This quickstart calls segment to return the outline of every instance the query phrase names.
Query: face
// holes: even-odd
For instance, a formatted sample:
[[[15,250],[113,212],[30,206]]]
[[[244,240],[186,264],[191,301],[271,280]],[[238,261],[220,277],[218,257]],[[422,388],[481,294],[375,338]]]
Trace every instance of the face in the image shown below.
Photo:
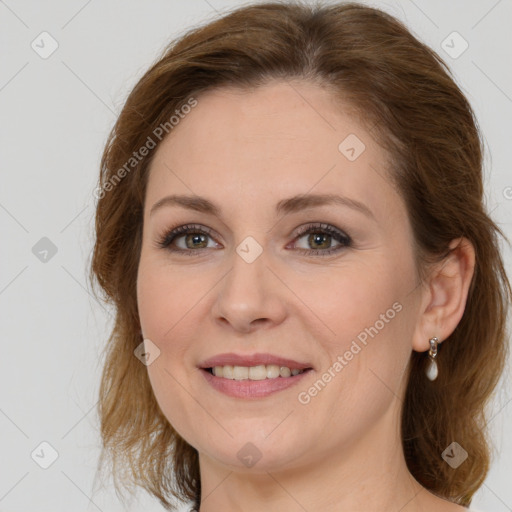
[[[375,426],[398,416],[399,395],[403,390],[412,337],[418,314],[417,272],[413,258],[411,230],[403,201],[386,176],[387,155],[364,128],[329,92],[314,84],[274,82],[249,92],[227,89],[209,91],[197,97],[198,104],[158,147],[149,174],[144,216],[143,237],[137,288],[141,327],[150,349],[156,345],[160,355],[146,368],[159,406],[177,432],[200,453],[200,459],[231,469],[249,471],[251,455],[259,459],[253,470],[264,471],[301,467],[333,453],[341,454],[362,438],[368,445],[383,441],[371,436]]]

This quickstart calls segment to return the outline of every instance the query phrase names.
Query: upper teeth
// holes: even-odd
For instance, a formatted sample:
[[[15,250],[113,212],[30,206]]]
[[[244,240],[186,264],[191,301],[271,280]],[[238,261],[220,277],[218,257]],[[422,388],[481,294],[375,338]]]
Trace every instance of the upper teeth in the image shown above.
[[[280,377],[288,377],[297,375],[305,371],[301,369],[291,369],[285,366],[273,365],[261,365],[248,367],[227,365],[223,366],[216,366],[212,368],[213,374],[218,377],[235,380],[257,380],[272,379]]]

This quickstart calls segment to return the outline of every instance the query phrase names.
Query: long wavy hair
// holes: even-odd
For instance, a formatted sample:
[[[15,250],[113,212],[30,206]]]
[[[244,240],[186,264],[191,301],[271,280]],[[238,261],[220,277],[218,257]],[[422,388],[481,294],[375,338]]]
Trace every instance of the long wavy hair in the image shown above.
[[[475,246],[476,264],[463,317],[453,333],[440,347],[439,378],[431,383],[425,381],[425,355],[412,350],[401,422],[402,444],[408,468],[417,481],[434,494],[467,507],[489,471],[492,447],[487,428],[489,404],[508,358],[507,317],[512,293],[499,250],[501,231],[486,212],[483,200],[483,140],[471,107],[442,58],[413,36],[401,22],[381,10],[355,3],[320,5],[275,2],[240,7],[202,26],[191,29],[169,45],[131,91],[112,130],[102,155],[95,223],[96,237],[90,271],[91,284],[101,286],[103,299],[115,306],[115,323],[105,348],[98,409],[101,427],[102,445],[99,467],[109,458],[116,491],[142,487],[161,502],[166,509],[175,511],[175,500],[191,502],[198,510],[201,498],[198,452],[177,434],[158,406],[145,367],[134,355],[134,349],[142,342],[136,296],[136,281],[141,245],[144,200],[148,171],[155,149],[140,157],[149,136],[158,147],[155,129],[163,125],[170,134],[169,120],[203,91],[226,86],[249,90],[273,80],[304,80],[326,87],[356,112],[391,159],[391,177],[405,201],[414,235],[414,248],[420,274],[430,261],[447,257],[451,240],[464,236]],[[441,458],[441,453],[455,439],[470,455],[455,471]]]

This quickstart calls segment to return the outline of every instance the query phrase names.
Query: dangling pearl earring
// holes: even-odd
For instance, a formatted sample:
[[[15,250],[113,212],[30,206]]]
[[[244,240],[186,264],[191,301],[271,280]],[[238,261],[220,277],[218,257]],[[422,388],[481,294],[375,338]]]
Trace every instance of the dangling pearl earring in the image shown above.
[[[429,354],[429,361],[426,370],[426,374],[429,380],[433,381],[437,378],[438,374],[438,367],[436,361],[438,342],[439,341],[437,337],[434,337],[429,340],[430,344]]]

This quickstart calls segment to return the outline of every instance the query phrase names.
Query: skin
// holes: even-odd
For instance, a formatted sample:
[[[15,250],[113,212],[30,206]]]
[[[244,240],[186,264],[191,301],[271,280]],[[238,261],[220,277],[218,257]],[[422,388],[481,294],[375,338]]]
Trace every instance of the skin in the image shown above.
[[[420,282],[412,248],[413,237],[404,203],[386,175],[387,156],[353,115],[321,87],[312,83],[275,81],[249,92],[225,88],[202,93],[196,106],[158,147],[150,171],[144,213],[143,243],[138,276],[137,293],[143,335],[160,348],[160,355],[147,369],[160,408],[178,433],[199,452],[202,493],[201,512],[220,510],[269,511],[454,511],[466,509],[441,499],[424,489],[407,470],[400,439],[400,412],[410,351],[428,351],[430,337],[447,338],[462,317],[474,264],[474,248],[463,238],[448,259],[432,269],[427,281]],[[225,396],[209,386],[197,366],[205,359],[224,352],[246,354],[268,352],[311,364],[314,369],[296,386],[262,399],[247,400]],[[350,346],[360,332],[373,325],[396,302],[403,307],[307,405],[298,402],[298,393],[309,389]],[[321,206],[276,216],[275,204],[285,198],[308,193],[338,194],[361,202],[371,210],[373,217],[343,205]],[[308,235],[296,236],[297,227],[321,222],[343,231],[353,239],[353,245],[327,256],[303,253],[308,249],[324,250],[340,245],[334,238],[308,242]],[[214,230],[203,242],[183,235],[172,243],[186,251],[198,246],[195,257],[158,246],[159,236],[172,228],[192,223]],[[199,195],[212,201],[221,209],[221,217],[176,206],[164,206],[149,214],[153,205],[169,194]],[[367,147],[355,161],[349,161],[337,146],[350,134],[355,134]],[[248,235],[254,238],[264,251],[250,264],[234,250]],[[236,455],[249,442],[256,446],[262,457],[249,469]]]

